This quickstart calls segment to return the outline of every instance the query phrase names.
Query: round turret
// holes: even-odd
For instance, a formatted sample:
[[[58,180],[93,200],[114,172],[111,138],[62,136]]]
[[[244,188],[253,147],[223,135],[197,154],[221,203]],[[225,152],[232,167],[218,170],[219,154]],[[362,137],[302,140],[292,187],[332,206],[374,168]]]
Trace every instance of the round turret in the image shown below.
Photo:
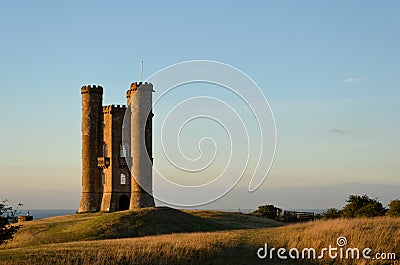
[[[94,212],[99,210],[101,197],[101,171],[97,164],[97,157],[101,156],[102,140],[102,127],[103,123],[102,114],[102,101],[103,89],[101,86],[91,85],[81,87],[82,103],[82,195],[80,205],[79,212]]]
[[[154,207],[155,205],[152,195],[152,160],[151,153],[152,131],[151,120],[153,115],[152,112],[152,99],[153,85],[149,83],[136,82],[131,84],[130,88],[127,93],[127,101],[130,108],[130,113],[131,117],[130,122],[130,131],[132,164],[131,169],[132,179],[130,205],[130,209],[149,207]]]

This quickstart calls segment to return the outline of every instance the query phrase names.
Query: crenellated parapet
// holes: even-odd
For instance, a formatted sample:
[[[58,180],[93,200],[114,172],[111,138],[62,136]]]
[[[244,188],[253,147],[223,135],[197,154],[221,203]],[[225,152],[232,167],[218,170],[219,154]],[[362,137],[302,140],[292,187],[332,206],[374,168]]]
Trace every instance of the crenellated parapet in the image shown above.
[[[103,122],[102,107],[103,87],[95,85],[86,85],[81,88],[82,104],[82,125],[81,129],[82,135],[82,195],[79,212],[94,212],[100,210],[101,196],[102,189],[101,184],[101,171],[97,164],[97,158],[102,154],[103,130],[102,126]]]
[[[134,82],[130,85],[130,89],[126,92],[126,97],[128,101],[128,105],[130,100],[130,99],[132,96],[138,89],[143,90],[149,90],[152,92],[154,92],[153,88],[153,84],[148,82]]]
[[[121,113],[125,113],[126,109],[126,106],[124,105],[106,105],[108,106],[103,106],[103,113],[106,114]]]
[[[103,94],[103,88],[102,86],[94,85],[85,85],[87,86],[82,86],[81,90],[81,94],[95,93],[102,94]]]
[[[116,211],[155,206],[152,194],[152,101],[153,84],[146,82],[133,82],[126,94],[128,105],[111,105],[103,106],[103,87],[98,85],[86,85],[81,87],[82,109],[82,194],[79,212]],[[143,183],[149,189],[143,189],[138,183]],[[123,139],[123,133],[127,138]]]
[[[130,85],[130,89],[134,89],[132,90],[139,88],[139,87],[148,88],[153,88],[153,84],[148,82],[134,82]]]

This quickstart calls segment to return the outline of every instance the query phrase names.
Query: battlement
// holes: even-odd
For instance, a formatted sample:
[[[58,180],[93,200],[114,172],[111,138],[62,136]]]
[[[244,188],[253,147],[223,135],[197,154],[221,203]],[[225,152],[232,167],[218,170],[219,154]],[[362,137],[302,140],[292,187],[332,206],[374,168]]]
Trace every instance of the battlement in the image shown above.
[[[102,86],[94,85],[85,85],[87,86],[82,86],[81,90],[81,94],[95,93],[102,94],[103,94],[103,88]]]
[[[153,85],[149,82],[134,82],[130,85],[130,89],[136,89],[141,86],[146,87],[150,86],[153,87]]]
[[[78,212],[116,211],[155,206],[153,196],[141,189],[138,183],[132,179],[134,175],[144,180],[152,186],[152,163],[147,163],[146,155],[152,157],[152,123],[147,111],[152,106],[152,98],[153,84],[146,82],[134,82],[127,93],[129,101],[137,91],[141,96],[136,98],[138,103],[132,115],[125,119],[128,105],[103,105],[103,87],[96,85],[86,85],[81,88],[82,116],[82,195]],[[141,121],[147,121],[144,129]],[[123,138],[123,133],[127,133],[127,139]]]
[[[153,88],[153,84],[149,82],[134,82],[130,85],[130,89],[126,92],[126,97],[129,98],[130,98],[132,94],[138,90],[139,88],[142,89],[149,89],[153,92],[154,92]]]
[[[108,106],[103,106],[103,113],[107,113],[111,114],[113,113],[120,112],[124,113],[126,110],[126,106],[124,105],[106,105]]]

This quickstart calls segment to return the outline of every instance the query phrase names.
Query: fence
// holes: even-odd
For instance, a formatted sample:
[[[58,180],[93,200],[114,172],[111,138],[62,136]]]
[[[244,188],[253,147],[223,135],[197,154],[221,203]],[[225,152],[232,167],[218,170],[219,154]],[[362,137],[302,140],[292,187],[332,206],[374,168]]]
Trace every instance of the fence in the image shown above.
[[[314,212],[306,212],[288,211],[284,211],[283,216],[284,223],[285,222],[299,222],[314,221],[315,217],[315,216]]]

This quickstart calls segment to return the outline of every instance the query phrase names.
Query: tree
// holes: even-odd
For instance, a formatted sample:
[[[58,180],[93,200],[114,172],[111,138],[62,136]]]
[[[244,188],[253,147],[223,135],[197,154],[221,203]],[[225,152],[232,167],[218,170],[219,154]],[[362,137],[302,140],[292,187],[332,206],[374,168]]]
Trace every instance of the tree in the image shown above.
[[[279,208],[274,206],[275,205],[265,205],[263,206],[259,206],[257,211],[253,212],[253,213],[258,215],[264,217],[272,219],[279,219],[280,214],[282,211],[283,210]]]
[[[392,200],[389,204],[389,209],[387,213],[389,216],[398,217],[400,216],[400,200],[396,199],[398,200]]]
[[[360,217],[370,217],[381,216],[385,215],[386,211],[382,204],[376,199],[369,198],[367,195],[358,196],[360,195],[350,195],[347,201],[347,205],[343,208],[342,212],[342,216],[347,218]]]
[[[327,219],[333,219],[341,217],[342,211],[335,208],[329,208],[326,212],[322,213],[322,218]]]
[[[0,245],[1,245],[8,242],[8,241],[12,240],[14,235],[22,225],[16,225],[11,223],[15,223],[17,220],[17,210],[12,208],[12,207],[7,205],[7,200],[3,200],[5,201],[0,202]],[[21,207],[22,204],[17,205]]]

